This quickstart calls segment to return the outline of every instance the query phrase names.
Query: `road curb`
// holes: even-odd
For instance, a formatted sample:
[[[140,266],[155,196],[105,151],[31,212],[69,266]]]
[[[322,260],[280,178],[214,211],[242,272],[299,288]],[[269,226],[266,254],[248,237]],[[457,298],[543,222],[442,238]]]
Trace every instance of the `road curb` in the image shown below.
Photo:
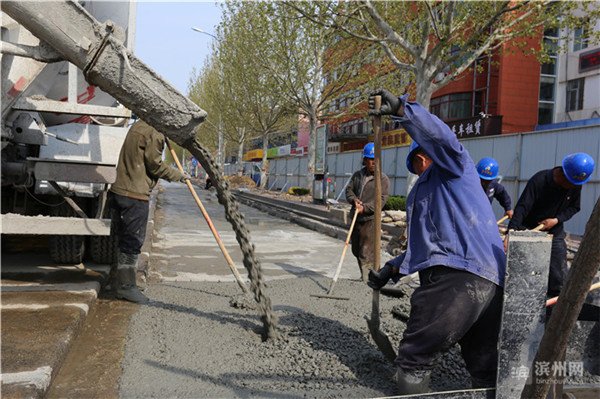
[[[285,201],[268,198],[270,204],[258,202],[254,199],[263,200],[262,196],[253,193],[241,192],[234,192],[236,199],[242,204],[247,205],[276,217],[295,223],[301,226],[337,239],[344,240],[346,239],[349,227],[339,220],[333,218],[322,209],[313,218],[302,215],[298,213],[306,214],[312,211],[312,209],[301,209],[303,205]],[[389,234],[400,235],[399,229],[392,226],[382,226],[384,233],[381,237],[382,241],[389,242],[393,237]],[[287,206],[291,210],[284,210],[270,205],[280,204],[280,206]],[[321,220],[314,220],[317,218]]]

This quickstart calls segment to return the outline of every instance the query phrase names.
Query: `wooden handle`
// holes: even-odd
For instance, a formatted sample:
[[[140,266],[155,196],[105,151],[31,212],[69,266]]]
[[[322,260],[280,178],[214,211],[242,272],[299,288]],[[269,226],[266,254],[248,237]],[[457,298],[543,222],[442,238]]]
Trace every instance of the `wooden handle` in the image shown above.
[[[531,230],[534,231],[541,231],[541,230],[544,226],[544,224],[542,223],[540,224],[536,227],[533,229]]]
[[[508,217],[506,214],[505,216],[498,220],[497,223],[499,225],[503,223],[504,221],[508,219]]]
[[[382,179],[381,160],[382,145],[381,130],[381,116],[376,114],[373,118],[374,144],[375,168],[374,175],[375,191],[374,214],[374,237],[373,244],[374,256],[373,258],[374,262],[373,267],[376,272],[380,269],[381,257],[381,224],[382,196],[381,177]],[[374,96],[374,107],[375,111],[379,111],[381,107],[382,97],[380,96]]]
[[[333,291],[334,286],[338,279],[340,274],[342,265],[347,251],[358,214],[358,212],[355,212],[350,226],[344,246],[339,262],[334,275],[329,289],[326,295],[331,295]]]
[[[546,307],[552,306],[556,304],[559,298],[559,296],[558,296],[551,298],[546,301]],[[590,292],[600,288],[600,282],[598,282],[596,283],[591,285],[589,290],[587,291]]]
[[[190,180],[186,178],[186,184],[196,203],[208,225],[224,257],[238,284],[245,294],[249,292],[241,277],[221,238],[205,208],[197,194]],[[175,152],[172,147],[169,139],[166,139],[167,146],[179,170],[184,173],[183,168]]]

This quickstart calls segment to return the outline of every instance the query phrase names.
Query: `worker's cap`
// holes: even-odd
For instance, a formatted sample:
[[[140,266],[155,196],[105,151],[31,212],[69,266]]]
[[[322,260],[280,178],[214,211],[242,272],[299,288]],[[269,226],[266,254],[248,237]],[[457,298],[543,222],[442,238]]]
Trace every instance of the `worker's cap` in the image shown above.
[[[374,143],[373,142],[369,142],[364,146],[363,153],[363,158],[374,159],[375,157]]]
[[[593,158],[589,154],[581,152],[568,155],[562,160],[562,169],[568,181],[575,185],[583,185],[590,179],[594,169],[595,163]]]
[[[493,158],[489,157],[483,157],[477,164],[476,168],[480,178],[486,180],[493,180],[497,178],[499,170],[499,166],[497,161]]]

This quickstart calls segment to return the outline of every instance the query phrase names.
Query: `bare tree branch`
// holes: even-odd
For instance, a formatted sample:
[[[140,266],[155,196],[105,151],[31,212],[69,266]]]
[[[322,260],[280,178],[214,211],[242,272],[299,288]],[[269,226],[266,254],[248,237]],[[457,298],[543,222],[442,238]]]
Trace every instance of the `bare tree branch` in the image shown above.
[[[360,2],[365,4],[367,11],[375,23],[378,27],[384,34],[386,40],[399,45],[412,55],[417,57],[419,52],[415,45],[411,43],[407,40],[394,31],[394,30],[379,14],[373,5],[372,0],[364,0]]]

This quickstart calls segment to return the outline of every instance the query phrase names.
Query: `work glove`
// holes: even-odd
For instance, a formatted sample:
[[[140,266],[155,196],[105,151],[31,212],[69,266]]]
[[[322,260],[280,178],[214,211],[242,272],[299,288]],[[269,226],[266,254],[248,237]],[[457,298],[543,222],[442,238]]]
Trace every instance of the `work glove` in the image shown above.
[[[383,268],[378,271],[370,270],[369,272],[367,285],[374,290],[378,290],[385,286],[392,277],[394,273],[393,267],[388,263],[386,263]]]
[[[184,172],[183,173],[183,174],[179,181],[182,183],[186,183],[187,180],[191,180],[191,177],[188,173]]]
[[[398,112],[401,107],[401,102],[399,98],[388,91],[384,89],[378,89],[370,93],[368,101],[369,107],[368,115],[386,115],[401,116]],[[379,111],[375,111],[375,96],[379,96],[378,95],[382,97],[381,107]]]

